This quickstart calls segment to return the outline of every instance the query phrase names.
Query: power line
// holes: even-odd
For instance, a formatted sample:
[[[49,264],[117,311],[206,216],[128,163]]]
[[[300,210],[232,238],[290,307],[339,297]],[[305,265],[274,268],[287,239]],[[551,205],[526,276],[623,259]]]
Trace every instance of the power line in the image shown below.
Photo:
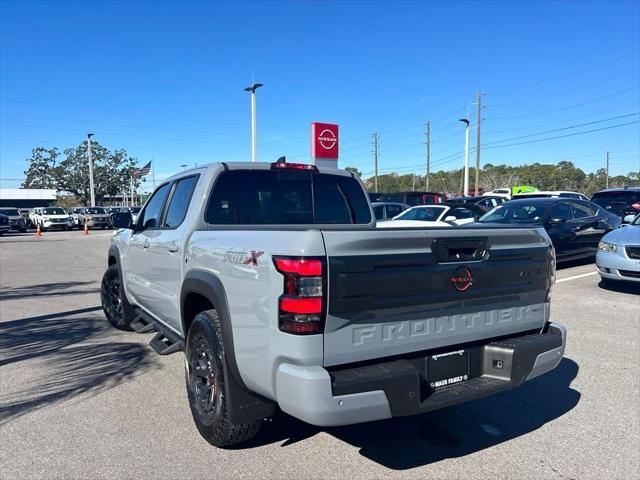
[[[499,90],[494,90],[493,92],[489,92],[490,94],[503,93],[518,91],[556,81],[556,80],[569,77],[577,74],[596,69],[602,66],[607,65],[621,59],[629,56],[638,54],[638,49],[634,49],[633,51],[610,58],[599,63],[593,64],[585,68],[577,70],[567,73],[551,77],[550,77],[517,87]]]
[[[499,107],[519,105],[530,103],[534,101],[542,100],[567,94],[606,82],[610,80],[624,76],[640,69],[640,67],[634,67],[634,68],[626,70],[620,73],[612,75],[602,79],[559,92],[535,97],[528,97],[526,100],[520,101],[497,103],[493,103],[490,105],[492,108]]]
[[[486,147],[487,149],[491,149],[508,147],[525,144],[542,142],[545,141],[574,136],[601,131],[640,123],[640,120],[637,121],[629,122],[606,127],[579,132],[540,139],[532,140],[504,145],[497,145]]]
[[[617,119],[626,118],[631,116],[640,115],[640,112],[637,112],[608,118],[590,122],[549,130],[544,131],[522,136],[508,138],[484,143],[483,146],[496,144],[508,141],[517,140],[550,133],[591,125],[605,122]]]
[[[505,116],[491,117],[493,119],[513,119],[530,117],[535,116],[544,115],[549,113],[553,113],[579,107],[585,105],[592,103],[628,92],[640,88],[640,83],[630,88],[625,89],[614,92],[610,94],[599,97],[586,101],[575,104],[562,107],[555,109],[548,110],[544,111],[525,114],[521,114],[509,116]]]

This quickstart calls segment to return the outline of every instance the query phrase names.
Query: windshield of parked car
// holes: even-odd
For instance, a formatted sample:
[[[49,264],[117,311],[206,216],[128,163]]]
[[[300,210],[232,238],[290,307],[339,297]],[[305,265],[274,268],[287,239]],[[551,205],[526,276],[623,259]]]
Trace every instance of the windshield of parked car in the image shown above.
[[[497,206],[492,210],[481,217],[478,221],[482,223],[505,223],[528,224],[535,224],[542,223],[546,212],[553,203],[523,202],[507,202],[507,203]]]
[[[408,220],[431,221],[437,221],[438,219],[446,209],[445,207],[437,207],[415,207],[407,210],[401,214],[394,218],[394,220]]]
[[[61,208],[44,208],[42,212],[44,216],[45,215],[66,215],[66,212]]]
[[[99,207],[96,207],[94,208],[88,208],[86,212],[89,214],[106,214],[106,210],[105,212],[104,208]]]
[[[129,211],[132,213],[136,214],[140,212],[141,208],[142,207],[129,207]]]
[[[20,215],[19,211],[17,209],[7,208],[4,208],[0,209],[0,214],[3,214],[9,216],[16,216]]]

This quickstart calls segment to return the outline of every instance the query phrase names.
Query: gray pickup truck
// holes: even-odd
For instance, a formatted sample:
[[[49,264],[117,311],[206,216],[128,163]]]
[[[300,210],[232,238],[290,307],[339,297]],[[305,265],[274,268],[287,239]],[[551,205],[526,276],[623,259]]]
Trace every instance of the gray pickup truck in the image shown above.
[[[550,321],[550,293],[555,279],[555,253],[543,228],[467,226],[462,227],[377,229],[371,206],[361,181],[349,172],[291,163],[214,163],[183,172],[160,185],[146,203],[134,224],[129,213],[115,213],[113,222],[120,230],[113,236],[101,290],[105,316],[117,328],[156,333],[149,345],[162,355],[184,350],[188,398],[195,423],[202,436],[215,446],[226,446],[252,438],[276,407],[308,423],[321,426],[336,426],[422,413],[513,388],[556,367],[564,355],[566,328]]]

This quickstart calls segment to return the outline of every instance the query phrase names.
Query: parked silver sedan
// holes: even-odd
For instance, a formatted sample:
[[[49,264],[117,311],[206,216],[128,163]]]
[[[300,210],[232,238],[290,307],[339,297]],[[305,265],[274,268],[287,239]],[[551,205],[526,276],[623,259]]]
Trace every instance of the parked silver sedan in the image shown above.
[[[596,266],[601,277],[605,282],[614,281],[623,281],[640,282],[640,214],[637,214],[630,223],[626,224],[604,236],[599,243],[598,250],[596,257]]]

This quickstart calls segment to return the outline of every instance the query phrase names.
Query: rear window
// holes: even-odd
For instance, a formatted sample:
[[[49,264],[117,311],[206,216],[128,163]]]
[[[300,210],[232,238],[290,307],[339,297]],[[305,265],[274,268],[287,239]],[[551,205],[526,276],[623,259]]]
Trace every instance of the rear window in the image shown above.
[[[612,191],[608,192],[602,192],[594,194],[591,201],[602,207],[606,207],[613,203],[622,203],[629,205],[640,201],[640,192],[630,191]]]
[[[205,216],[205,220],[210,224],[227,225],[285,225],[308,224],[367,224],[371,222],[371,215],[368,201],[365,193],[358,182],[351,177],[304,171],[274,170],[233,170],[221,173],[213,188]]]

